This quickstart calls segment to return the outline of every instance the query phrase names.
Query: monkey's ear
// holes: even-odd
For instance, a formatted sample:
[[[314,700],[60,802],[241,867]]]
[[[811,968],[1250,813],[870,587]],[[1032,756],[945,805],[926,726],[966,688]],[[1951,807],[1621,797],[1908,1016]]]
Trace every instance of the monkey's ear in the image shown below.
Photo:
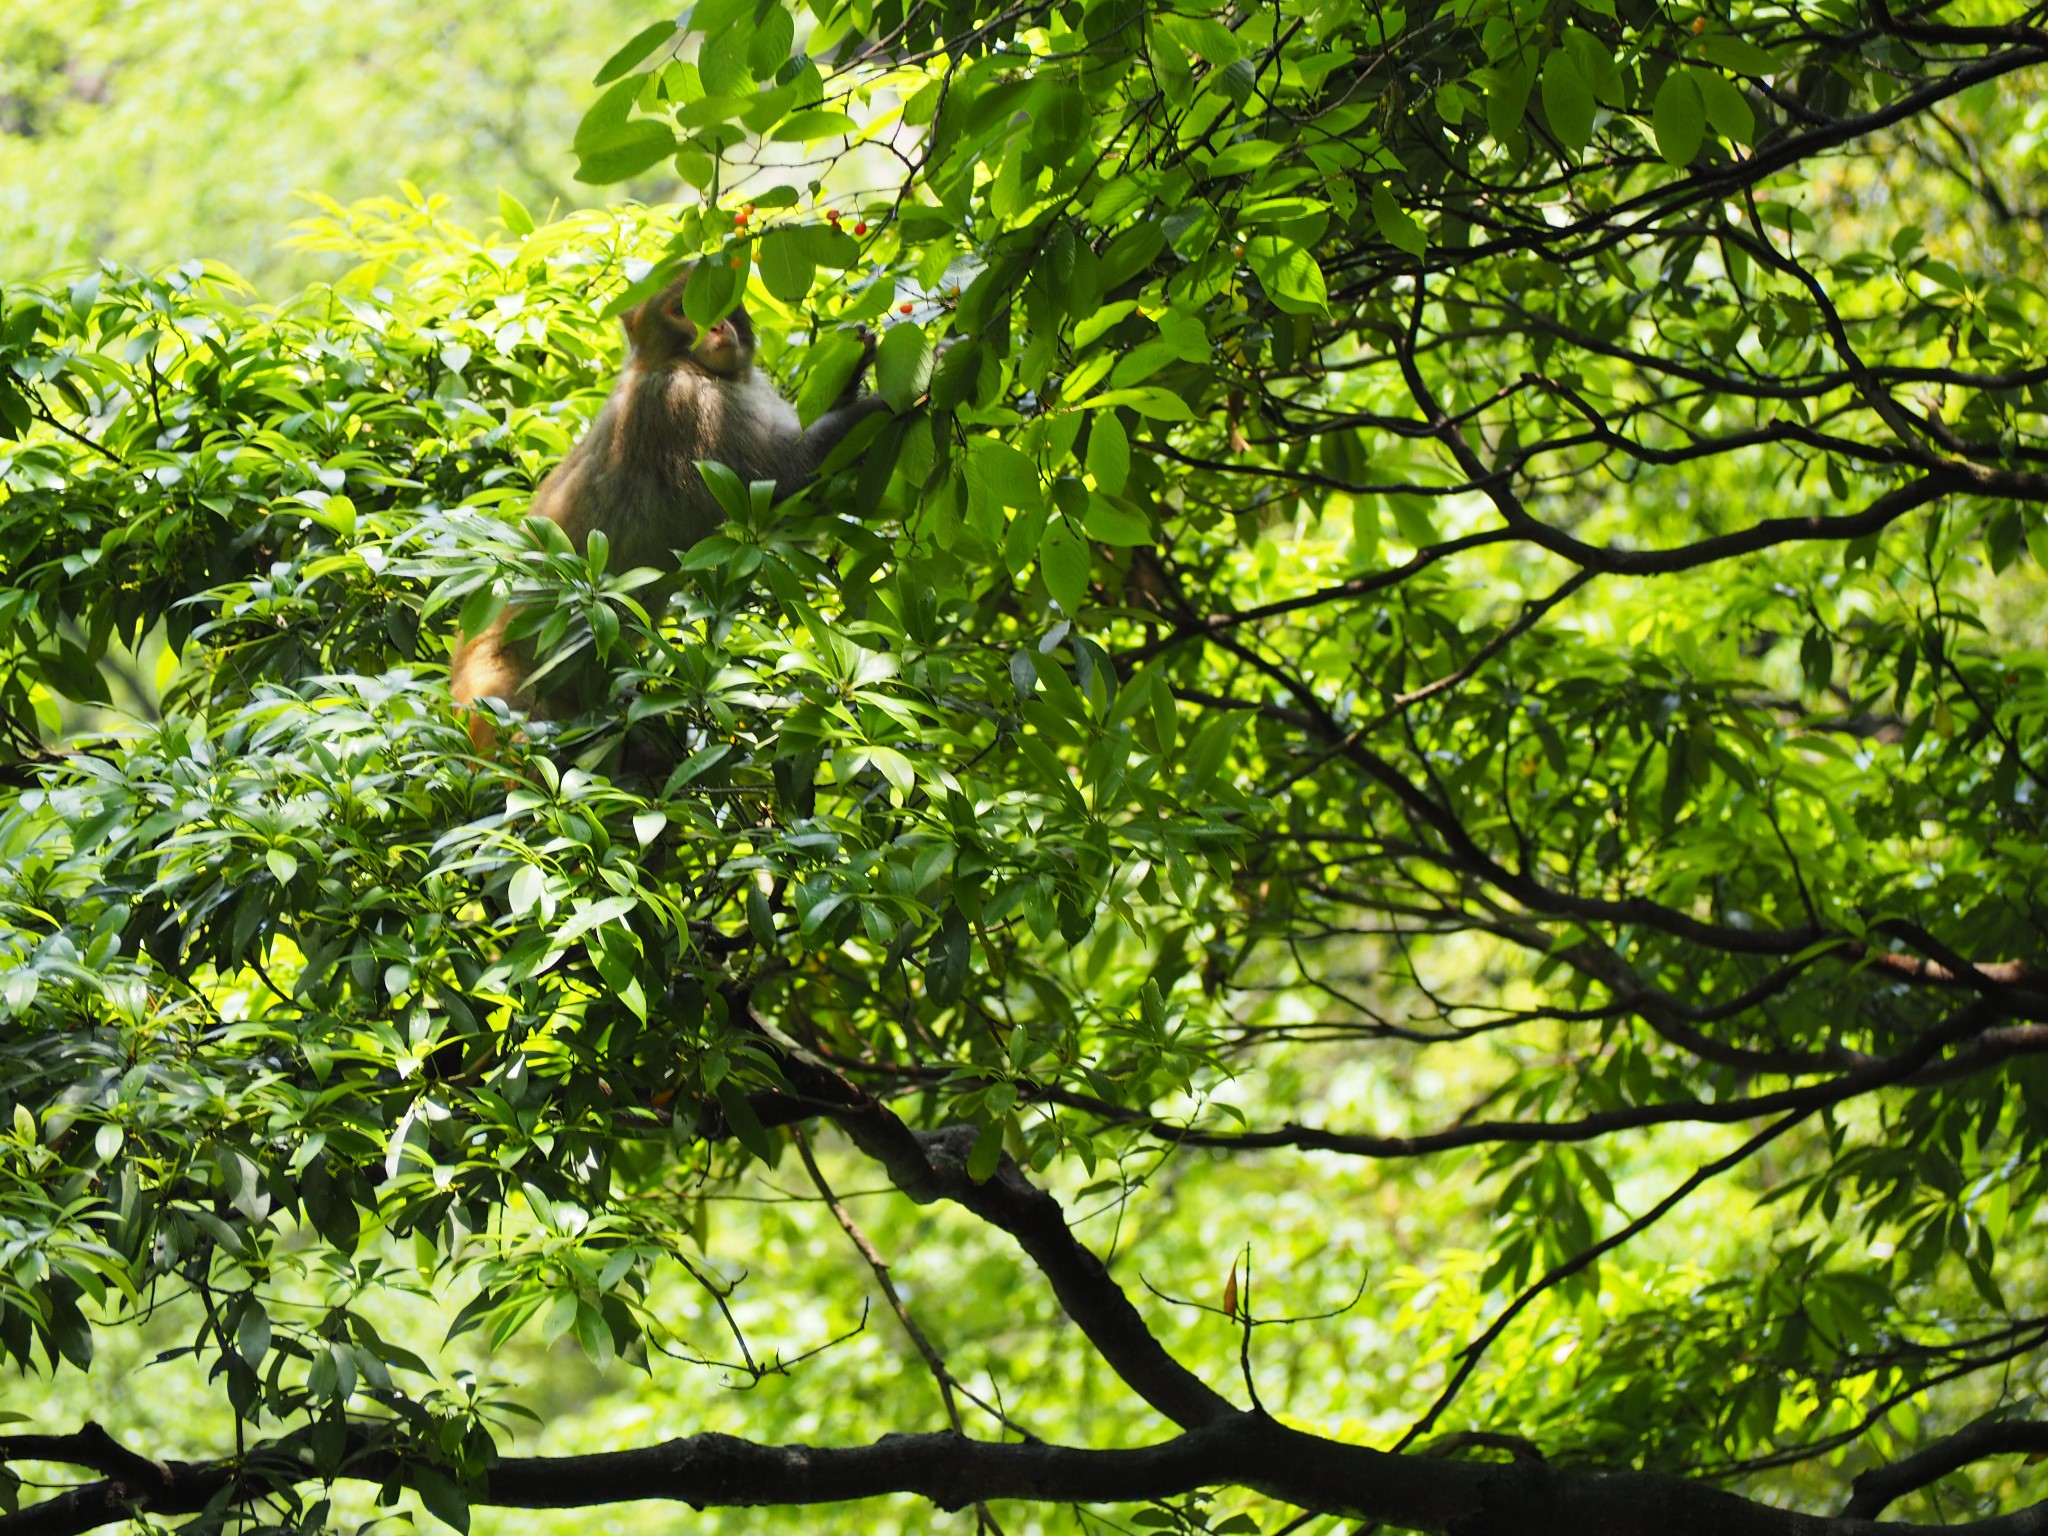
[[[658,301],[646,300],[625,312],[621,318],[623,326],[629,345],[637,348],[641,343],[646,316],[650,305]]]

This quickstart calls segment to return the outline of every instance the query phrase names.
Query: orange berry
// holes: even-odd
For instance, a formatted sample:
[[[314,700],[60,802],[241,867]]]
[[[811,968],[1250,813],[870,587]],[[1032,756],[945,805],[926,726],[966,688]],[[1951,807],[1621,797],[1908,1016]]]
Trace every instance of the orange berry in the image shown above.
[[[749,203],[744,205],[742,210],[746,215],[751,216],[755,210],[755,205]]]
[[[910,302],[903,302],[899,307],[901,313],[907,316],[913,312],[914,308],[914,304]]]
[[[744,265],[744,260],[740,255],[736,255],[731,258],[730,263],[731,268],[735,270],[741,269]]]
[[[1695,35],[1702,34],[1707,28],[1708,24],[1706,16],[1699,16],[1692,22],[1691,29]]]

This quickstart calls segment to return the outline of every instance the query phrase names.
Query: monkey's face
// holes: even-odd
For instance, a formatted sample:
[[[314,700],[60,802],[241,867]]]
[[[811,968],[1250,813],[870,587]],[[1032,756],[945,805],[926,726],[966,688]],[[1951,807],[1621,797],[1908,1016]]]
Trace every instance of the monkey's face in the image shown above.
[[[628,332],[642,363],[648,366],[685,364],[720,378],[737,379],[751,366],[754,354],[752,322],[741,307],[703,331],[683,312],[680,283],[651,304],[628,318]]]
[[[735,316],[727,316],[699,335],[694,324],[685,319],[681,322],[690,358],[705,371],[724,378],[736,378],[750,366],[753,353],[750,335],[743,334]]]

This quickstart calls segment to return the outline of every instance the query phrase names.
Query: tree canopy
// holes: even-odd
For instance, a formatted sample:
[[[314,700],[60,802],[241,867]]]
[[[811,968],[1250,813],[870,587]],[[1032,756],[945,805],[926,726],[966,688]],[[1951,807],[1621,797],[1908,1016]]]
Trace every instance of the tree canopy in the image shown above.
[[[350,276],[266,308],[218,264],[84,270],[0,294],[0,1348],[13,1363],[0,1536],[67,1536],[134,1519],[300,1532],[414,1505],[454,1528],[562,1529],[525,1512],[634,1505],[713,1526],[1014,1530],[1854,1533],[1881,1516],[2005,1536],[2044,1528],[2048,1002],[2043,866],[2048,359],[2043,347],[2044,8],[1522,0],[1455,4],[708,0],[620,46],[574,139],[582,177],[601,186],[673,167],[682,201],[540,223],[511,196],[481,234],[426,196],[325,209],[301,239],[357,263]],[[687,553],[674,599],[519,515],[618,367],[617,315],[683,271],[700,322],[748,303],[768,367],[808,419],[841,394],[873,330],[879,415],[792,501],[713,473],[731,521]],[[446,696],[447,646],[517,604],[594,705],[475,754]],[[172,1392],[108,1431],[81,1385],[151,1358]]]

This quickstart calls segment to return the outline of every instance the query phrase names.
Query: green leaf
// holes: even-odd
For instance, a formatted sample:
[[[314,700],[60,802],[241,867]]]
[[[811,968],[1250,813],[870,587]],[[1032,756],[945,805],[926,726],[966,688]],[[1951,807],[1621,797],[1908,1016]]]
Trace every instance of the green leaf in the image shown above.
[[[676,28],[673,20],[663,20],[649,25],[636,34],[604,63],[594,77],[591,84],[601,87],[611,83],[635,68],[665,42],[676,36]]]
[[[1180,42],[1185,52],[1198,56],[1213,66],[1220,68],[1240,59],[1246,52],[1245,44],[1230,27],[1208,15],[1186,15],[1169,9],[1154,13],[1154,23]]]
[[[1153,73],[1168,101],[1175,109],[1184,108],[1193,99],[1194,87],[1193,77],[1184,51],[1170,39],[1155,37],[1148,44],[1147,57]]]
[[[1280,145],[1268,140],[1254,138],[1229,145],[1211,161],[1204,173],[1212,178],[1240,174],[1263,167],[1273,161],[1281,149]]]
[[[1087,455],[1087,467],[1099,490],[1108,495],[1121,494],[1130,470],[1130,453],[1127,434],[1121,422],[1113,412],[1100,412],[1092,418]]]
[[[1702,71],[1691,75],[1701,95],[1706,119],[1713,128],[1735,143],[1746,146],[1753,142],[1755,131],[1754,111],[1740,88],[1720,76]]]
[[[17,438],[28,431],[34,420],[33,411],[15,380],[0,372],[0,440]]]
[[[1327,289],[1321,269],[1307,249],[1289,238],[1262,235],[1245,242],[1246,260],[1272,302],[1287,313],[1327,313]]]
[[[1091,561],[1087,544],[1075,535],[1064,518],[1055,516],[1048,524],[1039,544],[1040,566],[1048,591],[1064,612],[1070,615],[1078,613],[1087,592]]]
[[[718,1085],[716,1096],[728,1125],[741,1145],[764,1163],[774,1162],[774,1142],[746,1096],[733,1081],[728,1079]]]
[[[1673,70],[1666,78],[1655,98],[1652,123],[1660,155],[1671,165],[1682,168],[1690,165],[1702,146],[1705,129],[1704,103],[1691,71]]]
[[[1086,409],[1100,411],[1119,406],[1128,406],[1151,419],[1173,422],[1191,421],[1193,416],[1187,405],[1178,395],[1158,386],[1142,386],[1133,388],[1110,390],[1085,401]]]
[[[966,1170],[970,1179],[978,1183],[985,1182],[998,1170],[1003,1149],[1005,1119],[1000,1118],[981,1125],[967,1159]]]
[[[840,399],[860,367],[864,349],[859,337],[848,331],[834,331],[826,334],[811,348],[807,370],[796,401],[799,418],[806,426],[818,419]]]
[[[1090,497],[1084,520],[1084,529],[1090,537],[1108,545],[1122,547],[1148,545],[1155,542],[1156,536],[1147,520],[1136,513],[1115,505],[1098,495]]]
[[[734,309],[740,299],[740,282],[738,274],[720,253],[715,252],[699,260],[691,271],[684,288],[683,305],[685,315],[701,330],[707,330]]]
[[[782,4],[774,4],[758,15],[755,31],[748,47],[746,56],[749,70],[763,82],[769,81],[789,58],[794,36],[794,18]]]
[[[798,225],[797,231],[806,253],[816,266],[836,270],[850,270],[860,262],[860,245],[849,232],[827,224]]]
[[[1567,150],[1575,153],[1584,149],[1591,139],[1596,105],[1590,87],[1564,48],[1552,50],[1545,62],[1541,78],[1541,91],[1545,114],[1552,131]]]
[[[1385,499],[1394,517],[1397,531],[1402,539],[1419,550],[1438,542],[1438,532],[1432,515],[1430,502],[1422,496],[1407,494],[1388,494]]]
[[[907,319],[889,325],[875,348],[875,391],[898,413],[907,412],[929,386],[933,365],[932,348],[921,326]]]
[[[415,1465],[411,1470],[411,1482],[427,1511],[458,1532],[467,1533],[470,1527],[470,1512],[468,1503],[457,1484],[443,1473],[431,1467]]]
[[[236,1330],[236,1351],[245,1362],[252,1367],[260,1364],[270,1347],[272,1332],[270,1320],[263,1306],[253,1300],[243,1308]]]
[[[521,916],[534,909],[540,900],[546,884],[545,872],[537,865],[525,864],[515,871],[507,885],[507,900],[513,916]]]
[[[939,1006],[947,1006],[961,998],[970,971],[971,951],[971,933],[967,918],[956,908],[948,908],[931,948],[925,969],[925,991],[930,1001]]]
[[[764,949],[773,950],[779,940],[767,895],[758,885],[749,883],[746,890],[745,901],[749,929],[754,938]]]
[[[1426,237],[1421,227],[1396,201],[1389,186],[1383,181],[1373,185],[1372,206],[1375,224],[1382,236],[1398,248],[1418,257],[1425,253]]]
[[[859,126],[857,121],[843,112],[817,109],[794,113],[775,129],[770,138],[779,142],[808,142],[857,133]]]
[[[626,125],[643,82],[636,79],[621,79],[603,91],[586,111],[574,134],[572,146],[579,156],[614,138]]]
[[[1709,34],[1700,38],[1697,45],[1705,58],[1714,64],[1735,73],[1755,77],[1771,76],[1780,73],[1785,67],[1778,57],[1742,37],[1723,34]]]
[[[970,484],[978,486],[982,494],[1000,506],[1019,509],[1042,506],[1043,496],[1038,468],[1028,455],[999,438],[979,436],[970,442],[967,468]]]
[[[668,124],[650,119],[636,119],[587,147],[579,147],[576,179],[589,184],[608,184],[626,180],[647,170],[676,151],[678,146],[673,130]]]
[[[511,193],[501,190],[498,194],[498,204],[501,222],[514,234],[522,237],[532,234],[536,226],[530,213]]]
[[[730,24],[706,33],[699,54],[698,65],[705,91],[711,96],[734,96],[744,94],[751,78],[746,63],[753,36],[751,14],[744,14]]]
[[[1256,71],[1249,59],[1237,58],[1211,76],[1217,87],[1228,99],[1241,108],[1250,101],[1256,84]]]
[[[1482,87],[1489,130],[1496,141],[1507,144],[1520,129],[1534,83],[1532,71],[1519,67],[1485,69],[1475,72],[1474,81]]]
[[[935,409],[944,410],[953,409],[964,403],[976,384],[984,351],[982,343],[975,339],[953,344],[937,357],[930,385],[931,404]]]
[[[1047,162],[1057,163],[1070,157],[1087,135],[1093,119],[1087,95],[1069,84],[1057,84],[1042,93],[1031,115],[1030,147],[1033,152]]]
[[[1102,253],[1099,280],[1101,291],[1113,290],[1146,270],[1166,246],[1166,233],[1161,223],[1147,220],[1134,225],[1115,238]]]
[[[758,243],[756,262],[763,284],[772,296],[788,304],[797,304],[807,297],[815,279],[816,269],[809,253],[809,244],[801,231],[791,228],[776,228],[768,231]]]
[[[676,152],[675,165],[679,176],[688,184],[700,190],[707,190],[711,185],[718,165],[712,156],[698,149],[686,147]]]

